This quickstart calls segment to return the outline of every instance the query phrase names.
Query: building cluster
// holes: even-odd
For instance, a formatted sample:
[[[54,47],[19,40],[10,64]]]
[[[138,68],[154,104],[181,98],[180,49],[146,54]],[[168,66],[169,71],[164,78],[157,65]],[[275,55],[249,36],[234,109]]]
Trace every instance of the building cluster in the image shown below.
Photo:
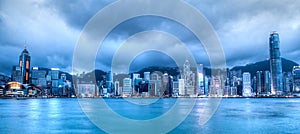
[[[98,82],[82,83],[81,81],[77,81],[75,88],[76,95],[81,97],[110,96],[117,96],[128,97],[132,96],[159,97],[181,97],[179,96],[188,97],[202,96],[221,97],[236,97],[240,96],[247,97],[287,96],[300,94],[300,67],[296,66],[294,68],[291,72],[282,72],[282,66],[279,45],[280,44],[278,32],[272,32],[269,39],[270,57],[270,69],[267,71],[257,71],[256,74],[251,76],[251,72],[233,71],[216,69],[215,72],[219,72],[214,75],[206,74],[202,64],[198,64],[197,67],[192,67],[187,59],[180,69],[180,74],[176,76],[172,76],[158,71],[148,72],[143,72],[143,74],[134,73],[130,74],[114,74],[110,72],[107,73],[105,82]]]
[[[58,68],[53,68],[49,69],[36,67],[30,67],[30,55],[26,48],[22,52],[19,59],[19,65],[13,67],[11,78],[4,75],[0,75],[1,86],[0,91],[0,95],[6,95],[10,96],[14,95],[29,96],[39,95],[50,96],[62,96],[69,97],[74,95],[78,97],[110,97],[114,96],[127,97],[195,97],[199,96],[222,97],[237,97],[241,96],[246,97],[288,96],[295,95],[300,96],[300,66],[296,66],[289,72],[283,72],[280,54],[280,46],[279,34],[276,32],[272,32],[269,39],[270,69],[266,71],[257,71],[254,75],[249,72],[243,72],[239,70],[230,71],[229,69],[212,69],[209,71],[217,73],[210,74],[200,63],[196,67],[192,66],[188,60],[179,68],[180,75],[169,75],[168,72],[153,71],[139,73],[123,74],[119,74],[109,71],[99,77],[103,79],[96,79],[97,76],[92,76],[91,73],[78,75],[73,78],[73,83],[67,79],[67,74],[60,72]]]
[[[6,77],[6,81],[1,83],[0,96],[24,96],[22,97],[30,96],[43,96],[50,97],[54,96],[65,97],[69,97],[74,93],[72,87],[71,81],[67,79],[66,73],[59,72],[59,68],[53,68],[49,69],[47,68],[31,67],[30,64],[31,57],[28,51],[25,47],[21,54],[19,58],[19,65],[12,66],[11,78],[7,79]],[[5,78],[4,78],[0,77],[1,81]]]

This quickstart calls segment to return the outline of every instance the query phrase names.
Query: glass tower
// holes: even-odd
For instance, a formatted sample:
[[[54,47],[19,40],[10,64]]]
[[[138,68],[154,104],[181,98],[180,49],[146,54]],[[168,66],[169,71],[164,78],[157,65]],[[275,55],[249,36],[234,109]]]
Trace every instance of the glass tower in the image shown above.
[[[282,75],[282,66],[280,54],[280,50],[279,45],[280,45],[279,34],[276,32],[272,32],[270,35],[269,41],[270,55],[270,61],[271,79],[271,93],[273,94],[277,94],[277,95],[282,93],[283,86]]]
[[[22,77],[22,83],[25,84],[29,84],[29,80],[30,66],[30,57],[29,53],[26,48],[26,45],[25,47],[21,54],[19,58],[19,65],[21,69]]]

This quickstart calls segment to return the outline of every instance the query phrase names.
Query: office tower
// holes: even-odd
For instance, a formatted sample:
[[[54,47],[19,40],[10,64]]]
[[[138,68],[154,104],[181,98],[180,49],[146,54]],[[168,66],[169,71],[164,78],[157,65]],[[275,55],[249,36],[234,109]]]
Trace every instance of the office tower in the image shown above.
[[[135,82],[134,84],[135,79],[140,78],[140,74],[134,73],[133,72],[132,79],[132,85],[133,89],[135,85],[134,86]]]
[[[282,72],[282,66],[280,54],[280,50],[279,45],[280,45],[279,34],[276,32],[272,32],[270,35],[269,41],[270,55],[270,61],[271,79],[271,93],[276,95],[281,94],[283,89]]]
[[[210,83],[209,84],[210,79],[210,77],[209,79],[206,75],[204,78],[204,85],[205,93],[204,91],[205,95],[208,95],[209,91],[209,87]]]
[[[195,80],[195,74],[192,72],[190,64],[188,60],[186,60],[183,66],[183,73],[182,75],[184,76],[180,77],[184,79],[185,89],[185,94],[188,95],[193,95],[196,93],[194,92],[195,88],[194,86]]]
[[[257,96],[258,93],[257,92],[258,85],[257,87],[258,83],[257,85],[258,81],[256,76],[254,76],[252,80],[252,87],[254,94],[255,92]]]
[[[293,92],[296,93],[300,93],[300,66],[294,66],[293,69]]]
[[[197,90],[198,94],[199,95],[204,95],[205,94],[204,83],[204,77],[203,68],[203,64],[199,64],[197,67],[197,86],[198,92]]]
[[[19,82],[19,83],[23,83],[23,79],[21,69],[19,66],[13,66],[12,72],[11,75],[12,81]]]
[[[186,95],[185,90],[185,83],[184,79],[179,79],[178,81],[178,85],[179,95],[183,95],[182,96]]]
[[[269,71],[265,71],[264,74],[264,92],[267,93],[271,93],[271,76]]]
[[[150,81],[150,72],[144,72],[144,81]]]
[[[156,71],[152,73],[151,72],[150,83],[151,87],[151,91],[150,95],[161,96],[162,94],[162,89],[163,91],[162,84],[163,86],[162,82],[162,78],[163,74],[161,72],[157,71]]]
[[[123,81],[123,87],[122,96],[131,96],[132,92],[132,80],[129,78],[124,78]]]
[[[111,93],[112,92],[113,80],[113,73],[110,71],[108,71],[106,75],[106,81],[107,93]]]
[[[30,66],[30,57],[29,53],[26,48],[27,47],[25,47],[21,54],[19,58],[19,65],[21,69],[22,77],[22,83],[25,84],[29,84],[29,80]]]
[[[257,71],[256,74],[256,94],[261,94],[262,90],[262,71]]]
[[[120,82],[118,81],[114,81],[114,94],[115,96],[119,96],[121,93],[120,86]]]
[[[52,91],[51,89],[52,95],[57,96],[61,95],[59,93],[59,88],[58,90],[59,84],[59,68],[51,68],[50,74],[51,78],[51,85]]]
[[[144,72],[144,80],[147,86],[146,88],[148,89],[148,95],[152,94],[151,93],[151,91],[150,84],[151,86],[150,81],[150,72]]]
[[[252,96],[251,80],[251,74],[248,72],[244,72],[243,75],[243,95],[244,97],[248,97]]]
[[[34,85],[43,89],[47,87],[47,79],[46,81],[47,70],[38,68],[39,67],[34,67],[32,68],[31,77],[31,84],[35,84]]]

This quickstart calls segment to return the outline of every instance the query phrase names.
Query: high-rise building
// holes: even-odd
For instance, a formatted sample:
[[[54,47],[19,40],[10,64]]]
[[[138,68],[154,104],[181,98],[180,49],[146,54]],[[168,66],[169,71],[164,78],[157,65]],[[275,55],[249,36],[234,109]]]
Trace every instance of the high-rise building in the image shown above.
[[[150,72],[144,72],[144,81],[150,81]]]
[[[23,83],[23,79],[21,69],[19,66],[13,66],[12,72],[11,75],[12,81]]]
[[[185,89],[186,94],[184,95],[194,95],[195,93],[195,74],[192,72],[191,67],[191,66],[188,60],[186,60],[183,66],[183,73],[181,78],[183,78],[184,79]]]
[[[108,71],[106,77],[106,83],[107,91],[108,93],[112,93],[113,79],[113,73],[110,71]]]
[[[163,90],[162,78],[163,74],[162,73],[158,71],[153,71],[155,72],[151,73],[150,78],[150,88],[151,86],[150,92],[151,90],[150,95],[154,96],[152,95],[157,96],[162,96]]]
[[[283,89],[283,83],[282,66],[280,54],[280,50],[279,45],[280,45],[279,34],[276,32],[272,32],[270,35],[269,41],[270,55],[270,61],[271,79],[271,93],[277,95],[282,93]]]
[[[296,93],[300,93],[300,66],[297,66],[293,67],[293,92]]]
[[[38,68],[39,67],[34,67],[32,68],[31,77],[31,84],[35,84],[34,85],[43,89],[43,88],[47,87],[47,79],[46,81],[47,70]]]
[[[244,97],[248,97],[252,96],[251,80],[251,74],[248,72],[244,72],[243,75],[243,95]]]
[[[199,95],[204,95],[205,93],[204,80],[203,65],[204,64],[199,64],[197,67],[197,86],[198,92],[197,90],[198,94]]]
[[[129,78],[124,78],[123,81],[123,87],[122,96],[131,96],[132,92],[132,80]]]
[[[185,83],[184,79],[179,79],[178,81],[178,85],[179,95],[185,95],[186,94],[185,89]]]
[[[269,71],[265,71],[264,74],[264,87],[263,85],[264,89],[264,92],[267,93],[271,93],[271,76]]]
[[[61,95],[58,93],[60,93],[59,88],[59,68],[51,68],[51,71],[49,73],[51,77],[51,85],[52,91],[51,89],[52,95],[57,96]]]
[[[256,74],[256,94],[261,94],[262,90],[263,86],[262,88],[262,71],[257,71]]]
[[[30,63],[30,57],[29,53],[26,48],[27,47],[25,47],[21,54],[19,58],[19,65],[21,69],[22,77],[22,83],[25,84],[29,84]]]

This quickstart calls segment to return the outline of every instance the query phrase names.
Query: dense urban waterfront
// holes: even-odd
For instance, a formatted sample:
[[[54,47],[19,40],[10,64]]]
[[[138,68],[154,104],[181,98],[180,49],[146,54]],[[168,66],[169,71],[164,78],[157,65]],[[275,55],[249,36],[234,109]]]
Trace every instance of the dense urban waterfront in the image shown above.
[[[223,98],[216,112],[207,123],[203,125],[199,122],[200,118],[200,113],[209,98],[197,98],[193,109],[184,121],[169,133],[256,133],[299,133],[300,119],[300,99],[294,98]],[[28,99],[22,100],[0,99],[0,105],[1,109],[0,113],[1,119],[1,123],[0,127],[1,133],[88,133],[105,133],[105,131],[93,124],[82,109],[82,104],[75,98],[54,98],[50,99]],[[167,112],[178,100],[187,98],[174,99],[176,98],[166,98],[164,99],[159,99],[153,103],[148,105],[138,105],[131,103],[125,99],[104,99],[107,105],[115,112],[124,117],[136,120],[148,120],[159,116]],[[111,124],[117,128],[121,128],[121,132],[126,133],[126,129],[122,128],[125,124]],[[98,106],[94,104],[95,110],[92,105],[89,106],[89,111],[96,110]],[[173,115],[172,117],[176,118],[184,115],[180,112],[177,113],[180,115]],[[85,100],[101,101],[101,97],[96,99],[87,99]],[[145,132],[150,132],[153,130],[145,130]],[[178,109],[178,111],[185,110],[183,109]],[[139,99],[140,102],[145,99]]]

